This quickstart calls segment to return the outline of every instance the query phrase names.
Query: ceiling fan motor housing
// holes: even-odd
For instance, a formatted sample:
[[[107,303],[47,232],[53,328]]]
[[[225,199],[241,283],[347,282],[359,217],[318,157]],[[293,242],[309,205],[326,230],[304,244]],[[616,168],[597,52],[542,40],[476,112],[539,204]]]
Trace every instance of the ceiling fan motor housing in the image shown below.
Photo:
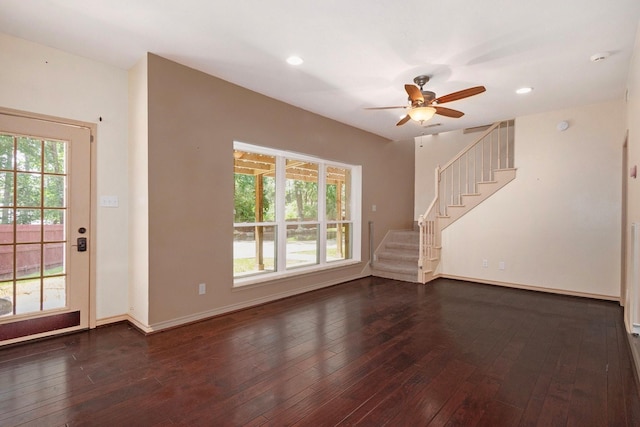
[[[424,101],[418,100],[414,100],[412,101],[410,96],[408,99],[412,107],[416,107],[430,105],[432,101],[436,98],[436,94],[434,92],[430,91],[426,91],[422,90],[421,93],[423,97]]]
[[[425,104],[429,104],[436,98],[436,94],[434,92],[430,91],[423,91],[421,90],[425,103]]]
[[[430,91],[423,90],[423,86],[430,80],[430,76],[426,75],[419,75],[412,80],[420,89],[420,91],[424,99],[424,103],[416,102],[411,102],[412,107],[417,107],[423,105],[428,105],[436,98],[436,94],[434,92]],[[411,101],[411,98],[408,99]]]

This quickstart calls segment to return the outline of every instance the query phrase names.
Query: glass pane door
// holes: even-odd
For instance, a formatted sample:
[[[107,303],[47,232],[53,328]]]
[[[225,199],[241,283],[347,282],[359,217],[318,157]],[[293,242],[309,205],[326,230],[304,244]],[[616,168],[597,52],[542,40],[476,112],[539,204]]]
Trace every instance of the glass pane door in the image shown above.
[[[0,315],[9,316],[67,307],[65,253],[66,237],[65,220],[67,212],[66,199],[67,179],[66,160],[68,142],[4,133],[0,135]]]
[[[0,346],[31,339],[84,329],[90,327],[92,261],[91,220],[91,130],[89,126],[71,124],[0,110]]]

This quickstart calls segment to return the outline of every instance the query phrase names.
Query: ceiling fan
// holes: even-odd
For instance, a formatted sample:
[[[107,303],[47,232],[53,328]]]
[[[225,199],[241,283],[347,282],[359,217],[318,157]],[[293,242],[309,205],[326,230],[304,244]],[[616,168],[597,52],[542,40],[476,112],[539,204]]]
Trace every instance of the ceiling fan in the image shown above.
[[[465,114],[460,111],[440,106],[442,104],[458,100],[485,92],[486,90],[484,86],[478,86],[469,88],[436,98],[436,94],[434,92],[423,90],[423,86],[429,81],[430,77],[426,75],[421,75],[414,78],[413,81],[417,86],[409,84],[405,84],[405,89],[409,96],[410,105],[406,106],[378,107],[365,108],[371,110],[380,110],[384,109],[409,108],[408,114],[399,121],[395,126],[400,126],[412,119],[421,123],[432,118],[435,113],[446,117],[459,118]]]

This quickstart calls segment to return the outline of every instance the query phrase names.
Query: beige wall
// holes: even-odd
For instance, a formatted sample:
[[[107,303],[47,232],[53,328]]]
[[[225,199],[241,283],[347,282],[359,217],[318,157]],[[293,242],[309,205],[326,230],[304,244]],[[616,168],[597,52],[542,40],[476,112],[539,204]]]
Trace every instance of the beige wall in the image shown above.
[[[119,208],[97,208],[96,289],[96,316],[99,321],[123,315],[127,312],[128,294],[128,234],[127,121],[128,110],[127,99],[127,72],[122,70],[41,45],[5,35],[0,33],[0,106],[20,110],[97,124],[97,195],[119,196]]]
[[[628,76],[628,86],[629,100],[627,106],[627,122],[629,130],[628,137],[628,166],[640,166],[640,26],[639,26],[631,65]],[[625,308],[627,327],[631,330],[631,323],[640,324],[640,293],[634,291],[632,270],[633,264],[631,245],[631,239],[629,238],[627,244],[627,279],[626,283],[627,293]],[[628,178],[627,199],[628,203],[626,233],[630,238],[631,223],[640,223],[640,178]],[[640,254],[637,254],[635,262],[640,266]],[[634,328],[634,332],[640,332],[640,328]]]
[[[233,184],[232,153],[234,140],[308,154],[342,162],[362,165],[363,185],[362,251],[364,259],[368,253],[367,223],[374,220],[376,246],[386,230],[410,227],[413,214],[414,146],[410,141],[396,143],[296,108],[154,55],[148,57],[149,141],[148,145],[149,221],[149,327],[156,329],[358,277],[366,266],[364,262],[354,266],[305,275],[257,286],[233,289],[232,266]],[[197,290],[198,283],[207,283],[207,294],[199,296]],[[371,204],[377,204],[377,212],[371,212]]]
[[[622,147],[625,135],[624,104],[621,100],[607,103],[550,112],[517,118],[515,125],[515,153],[516,179],[459,220],[443,232],[442,274],[484,281],[521,285],[616,299],[620,296],[620,254],[621,178]],[[570,128],[562,133],[556,129],[557,123],[564,120],[570,123]],[[489,260],[489,268],[482,268],[482,259]],[[505,270],[498,269],[500,260],[505,263]]]

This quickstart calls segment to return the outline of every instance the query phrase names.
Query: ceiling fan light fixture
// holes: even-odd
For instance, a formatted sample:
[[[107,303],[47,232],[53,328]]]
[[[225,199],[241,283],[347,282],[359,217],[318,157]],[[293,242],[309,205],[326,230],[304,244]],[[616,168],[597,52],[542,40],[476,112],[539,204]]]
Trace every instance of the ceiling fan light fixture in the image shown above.
[[[436,109],[433,107],[421,106],[423,107],[418,107],[410,109],[408,113],[411,118],[412,119],[419,122],[423,122],[428,120],[432,118],[436,112]]]

